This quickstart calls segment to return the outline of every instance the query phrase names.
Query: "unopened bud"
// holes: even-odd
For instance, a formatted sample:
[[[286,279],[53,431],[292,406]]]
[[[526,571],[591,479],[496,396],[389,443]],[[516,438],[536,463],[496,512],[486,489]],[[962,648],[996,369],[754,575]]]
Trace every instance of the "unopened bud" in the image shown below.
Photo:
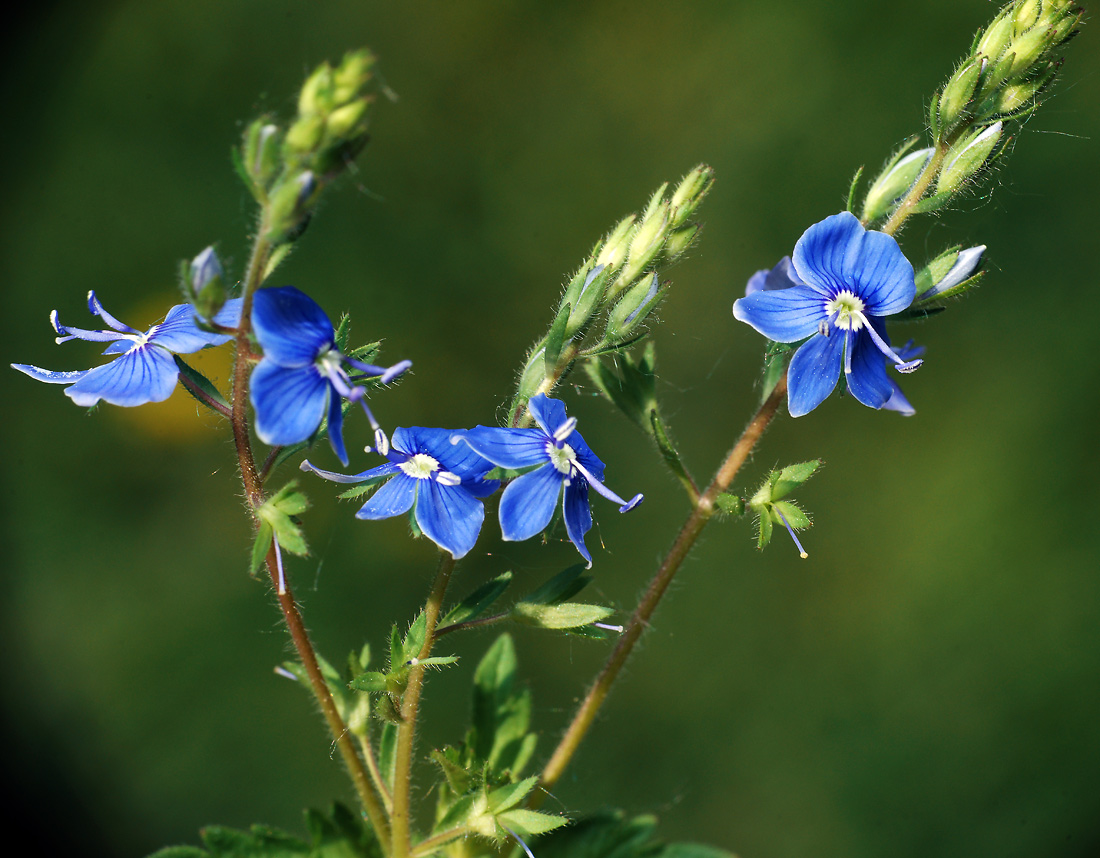
[[[927,164],[934,150],[930,147],[908,153],[894,159],[873,182],[866,195],[862,215],[864,221],[874,220],[886,214],[897,200],[907,192]]]
[[[300,118],[291,126],[286,135],[284,144],[287,151],[296,155],[304,155],[315,151],[321,143],[325,129],[325,120],[319,115],[308,115]]]
[[[690,172],[681,182],[675,191],[670,201],[672,216],[672,228],[677,228],[684,224],[691,216],[708,192],[713,184],[715,175],[713,169],[706,165],[699,165]]]
[[[937,193],[944,192],[955,192],[984,166],[1002,137],[1003,129],[1002,123],[998,121],[992,125],[961,140],[948,153],[938,179],[936,189]]]
[[[655,258],[660,251],[667,235],[669,224],[668,203],[660,200],[656,206],[650,206],[643,221],[639,225],[631,238],[625,267],[619,277],[619,284],[627,284],[642,273]]]
[[[1010,6],[1001,11],[978,40],[973,53],[979,53],[995,60],[999,58],[1007,48],[1013,36],[1014,24],[1014,13]]]
[[[1028,71],[1044,53],[1051,44],[1050,32],[1045,27],[1037,26],[1030,29],[1012,41],[1010,49],[1014,56],[1011,66],[1005,78],[1015,77]]]
[[[276,125],[259,120],[250,127],[246,152],[246,167],[255,182],[261,187],[266,187],[278,172],[280,165],[280,149],[281,145],[280,130]]]
[[[667,261],[673,261],[684,253],[695,241],[701,229],[701,224],[693,223],[679,228],[670,233],[664,245],[664,256]]]
[[[333,70],[327,62],[319,66],[306,81],[299,95],[298,107],[299,115],[303,117],[314,116],[323,116],[332,110],[335,106],[333,96],[334,83],[333,78]]]
[[[614,270],[621,266],[625,260],[629,246],[629,238],[634,227],[636,218],[633,214],[622,220],[605,240],[596,260],[596,265],[602,265],[610,270]]]
[[[327,118],[325,125],[329,137],[339,139],[351,137],[363,132],[362,121],[367,111],[368,103],[366,99],[358,99],[335,110]]]
[[[1026,0],[1017,6],[1014,18],[1014,25],[1017,33],[1021,32],[1032,26],[1037,20],[1042,10],[1042,3],[1038,0]]]
[[[645,320],[667,292],[668,284],[661,285],[655,272],[652,276],[644,277],[628,288],[610,312],[604,341],[613,345],[626,341]]]
[[[340,65],[333,74],[333,97],[336,105],[343,105],[359,98],[366,84],[371,80],[375,57],[370,51],[366,49],[347,53],[342,60]]]
[[[984,66],[984,59],[980,57],[971,57],[957,69],[945,87],[939,101],[939,119],[942,135],[949,133],[963,117],[973,97]]]
[[[295,178],[280,185],[272,195],[270,206],[270,240],[275,241],[294,240],[304,228],[309,214],[319,192],[320,188],[315,176],[311,171],[304,171]]]
[[[192,303],[199,317],[206,320],[213,318],[224,305],[227,297],[224,281],[224,271],[212,245],[204,250],[192,260],[189,270],[189,289]]]

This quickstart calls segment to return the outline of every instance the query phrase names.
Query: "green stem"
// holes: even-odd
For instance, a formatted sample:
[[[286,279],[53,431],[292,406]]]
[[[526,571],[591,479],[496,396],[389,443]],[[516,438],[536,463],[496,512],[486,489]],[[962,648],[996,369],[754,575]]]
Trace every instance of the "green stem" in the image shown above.
[[[904,198],[898,205],[884,226],[880,230],[889,235],[895,235],[898,230],[907,218],[914,213],[914,208],[920,201],[941,169],[943,162],[953,139],[937,143],[932,156]]]
[[[458,828],[452,829],[430,837],[423,840],[414,847],[410,853],[410,858],[420,858],[431,854],[447,843],[456,839],[468,833],[469,829],[464,826]]]
[[[340,715],[320,669],[314,649],[290,588],[281,585],[274,542],[267,555],[266,564],[291,638],[308,678],[312,690],[361,801],[384,851],[388,854],[390,837],[388,820],[348,729]],[[233,371],[231,420],[242,481],[254,524],[259,526],[255,513],[264,501],[263,479],[257,471],[247,417],[249,367],[253,358],[250,342],[252,301],[255,291],[261,284],[275,248],[265,237],[268,231],[266,217],[261,218],[242,290],[242,313],[236,336],[236,351]]]
[[[356,734],[359,741],[361,754],[366,764],[369,773],[384,807],[387,816],[392,813],[392,798],[378,764],[376,755],[368,733]]]
[[[511,612],[506,612],[452,624],[438,629],[435,635],[436,639],[453,632],[473,628],[494,625],[507,620],[511,617]]]
[[[786,393],[786,373],[755,414],[698,500],[638,605],[622,636],[582,702],[569,726],[542,772],[538,789],[532,792],[531,805],[537,807],[561,777],[591,727],[613,684],[621,672],[634,648],[648,627],[652,616],[678,570],[714,513],[716,497],[728,487],[774,417]]]
[[[411,773],[416,724],[425,671],[423,664],[410,668],[406,689],[402,697],[394,766],[394,780],[392,814],[392,858],[410,858],[410,815]],[[417,658],[421,661],[429,657],[436,638],[436,629],[451,574],[455,566],[455,559],[449,554],[443,552],[433,585],[425,606],[425,641]]]

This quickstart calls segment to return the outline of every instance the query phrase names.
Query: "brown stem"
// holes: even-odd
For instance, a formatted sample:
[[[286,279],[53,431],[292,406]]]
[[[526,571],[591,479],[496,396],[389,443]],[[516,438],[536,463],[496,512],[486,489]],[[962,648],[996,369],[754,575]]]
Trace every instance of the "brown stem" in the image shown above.
[[[425,666],[419,665],[411,668],[400,708],[401,723],[399,727],[395,752],[392,815],[392,858],[408,858],[410,851],[410,802],[412,757],[419,704],[424,680]],[[433,586],[425,605],[425,636],[424,643],[417,658],[421,661],[429,657],[436,638],[436,629],[450,577],[456,562],[450,554],[443,553]]]
[[[755,414],[698,500],[638,605],[622,636],[582,702],[569,726],[542,772],[540,779],[540,788],[532,793],[531,806],[537,806],[561,777],[593,723],[612,686],[647,627],[651,618],[673,578],[714,512],[715,498],[728,487],[774,417],[786,393],[786,373]]]

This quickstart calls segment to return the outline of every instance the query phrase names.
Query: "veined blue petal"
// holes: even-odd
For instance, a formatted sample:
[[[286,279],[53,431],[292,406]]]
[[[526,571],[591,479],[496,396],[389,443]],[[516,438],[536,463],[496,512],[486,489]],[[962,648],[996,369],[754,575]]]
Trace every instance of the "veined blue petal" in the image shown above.
[[[475,497],[480,498],[484,498],[489,496],[495,492],[500,486],[501,480],[487,480],[479,478],[464,478],[461,485],[466,490]]]
[[[426,536],[442,548],[450,552],[455,559],[463,557],[474,546],[484,519],[484,509],[481,503],[460,486],[444,486],[433,480],[425,480],[420,488],[415,515],[417,523]]]
[[[604,479],[605,463],[597,457],[578,432],[574,432],[566,439],[566,443],[573,448],[581,465],[597,479],[602,481]]]
[[[904,255],[893,237],[881,232],[867,231],[864,235],[853,271],[849,275],[856,288],[852,290],[864,301],[866,314],[870,316],[884,316],[900,312],[910,306],[915,296],[915,284],[913,267]]]
[[[276,363],[288,367],[311,365],[322,352],[334,347],[334,330],[330,319],[313,299],[293,286],[258,289],[253,299],[252,325],[265,356]]]
[[[150,343],[131,349],[126,353],[108,364],[92,369],[63,392],[79,405],[89,408],[101,400],[120,406],[130,407],[168,399],[175,387],[178,376],[178,368],[169,352]]]
[[[135,340],[125,339],[121,340],[116,340],[106,347],[102,353],[104,355],[112,355],[123,354],[135,346]]]
[[[412,478],[403,473],[399,473],[378,489],[356,514],[356,518],[367,520],[376,520],[388,518],[408,512],[412,507],[416,499],[418,484],[426,482]]]
[[[77,381],[89,372],[89,370],[67,371],[51,371],[31,365],[11,364],[12,367],[41,382],[60,384],[70,384]]]
[[[528,406],[537,424],[543,429],[546,434],[551,435],[567,420],[565,405],[559,400],[552,399],[544,394],[539,394],[529,399]]]
[[[546,433],[539,429],[532,428],[510,429],[480,426],[470,430],[452,433],[452,439],[460,439],[462,443],[455,446],[469,446],[476,454],[494,464],[505,468],[518,469],[550,461],[545,447],[549,440]]]
[[[589,569],[592,564],[592,558],[584,543],[585,536],[592,526],[592,518],[588,496],[588,486],[584,480],[575,480],[569,485],[565,487],[563,501],[563,515],[568,536],[579,552],[585,559]]]
[[[207,346],[221,345],[233,338],[229,335],[210,333],[199,329],[196,324],[196,316],[194,308],[187,303],[171,307],[163,321],[149,330],[149,341],[178,354],[186,354],[195,352]]]
[[[816,335],[799,348],[792,359],[788,371],[788,408],[792,417],[804,416],[818,406],[832,391],[840,375],[843,352],[844,338],[842,331],[836,330],[828,337]]]
[[[563,482],[564,476],[549,463],[513,480],[505,489],[500,500],[499,515],[503,539],[509,541],[521,541],[529,538],[544,530],[551,520]]]
[[[827,318],[824,299],[821,294],[806,286],[792,286],[788,288],[771,291],[758,291],[734,301],[733,317],[748,324],[765,336],[778,342],[796,342],[817,332],[819,323]]]
[[[883,406],[884,410],[896,411],[904,416],[911,416],[915,413],[915,409],[905,396],[898,385],[893,379],[889,379],[892,387],[892,393],[890,397]]]
[[[257,434],[264,443],[273,446],[292,444],[307,440],[317,429],[325,412],[331,390],[330,386],[313,365],[289,369],[264,358],[252,373],[250,384],[250,398],[255,411],[255,427]]]
[[[772,291],[789,288],[792,286],[803,285],[792,268],[790,256],[785,256],[771,269],[764,269],[754,273],[746,285],[745,295],[758,291]]]
[[[330,444],[333,451],[343,464],[347,466],[349,461],[342,433],[343,417],[343,404],[341,398],[330,394],[329,401],[327,431]]]
[[[493,464],[464,444],[453,445],[450,440],[456,434],[454,430],[423,427],[409,427],[403,431],[416,452],[424,453],[432,457],[446,470],[464,479],[476,479],[492,469]]]
[[[805,231],[796,244],[792,257],[795,272],[801,281],[811,288],[832,298],[838,290],[849,288],[848,273],[855,267],[863,237],[866,231],[855,216],[848,212],[841,212],[811,226]]]
[[[855,337],[851,365],[851,373],[845,373],[848,389],[857,400],[866,406],[877,409],[884,407],[892,395],[895,387],[887,376],[884,357],[866,331],[859,331]],[[875,325],[881,336],[885,337],[884,325],[880,322]]]

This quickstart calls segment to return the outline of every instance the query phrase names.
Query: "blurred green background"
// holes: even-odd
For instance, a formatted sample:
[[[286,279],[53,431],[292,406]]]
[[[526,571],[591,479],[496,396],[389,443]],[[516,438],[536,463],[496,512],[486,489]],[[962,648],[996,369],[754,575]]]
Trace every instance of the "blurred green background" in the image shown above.
[[[788,253],[805,227],[840,209],[855,167],[874,168],[923,122],[924,106],[997,6],[977,0],[511,3],[120,1],[40,4],[6,37],[3,359],[68,370],[95,363],[91,345],[54,346],[47,313],[84,326],[87,289],[130,325],[149,325],[174,301],[174,264],[216,241],[235,276],[242,272],[253,212],[228,160],[244,121],[265,110],[290,113],[298,84],[316,63],[370,45],[397,100],[379,99],[359,171],[331,195],[277,280],[304,288],[334,314],[350,309],[360,341],[386,337],[386,357],[414,359],[415,375],[374,402],[385,426],[493,423],[526,347],[545,327],[560,285],[604,230],[701,160],[718,170],[700,246],[671,273],[675,286],[655,333],[666,413],[700,479],[713,468],[753,408],[762,340],[729,313],[749,274]],[[714,842],[749,858],[808,856],[1091,856],[1100,853],[1100,556],[1096,543],[1100,365],[1094,352],[1100,300],[1096,279],[1100,54],[1087,24],[1053,93],[984,192],[939,221],[917,220],[902,235],[903,248],[917,264],[950,243],[989,244],[986,285],[931,323],[906,331],[928,345],[925,366],[903,382],[917,416],[876,413],[836,396],[807,418],[778,420],[739,484],[747,492],[770,466],[822,456],[828,465],[798,496],[816,517],[803,562],[783,535],[759,555],[745,521],[711,526],[550,808],[656,810],[667,837]],[[248,538],[228,431],[179,391],[165,404],[86,415],[56,389],[4,371],[4,560],[0,623],[7,781],[20,795],[9,830],[49,816],[39,855],[75,842],[81,855],[140,855],[168,842],[194,842],[199,825],[263,822],[300,831],[300,809],[351,796],[305,693],[271,672],[289,649],[268,589],[245,574]],[[413,617],[433,571],[433,546],[409,540],[404,522],[359,523],[326,483],[304,479],[316,505],[306,520],[315,556],[291,569],[319,648],[333,659]],[[596,591],[627,611],[686,513],[683,497],[634,430],[576,377],[564,393],[617,491],[648,496],[629,517],[596,500]],[[608,646],[544,633],[517,634],[547,752]],[[501,544],[489,525],[456,590],[513,568],[522,592],[576,559],[569,545]],[[471,665],[493,638],[487,631],[453,643],[465,665],[432,678],[421,751],[461,738]],[[226,358],[212,355],[201,364],[224,383]],[[367,443],[360,419],[350,440]]]

